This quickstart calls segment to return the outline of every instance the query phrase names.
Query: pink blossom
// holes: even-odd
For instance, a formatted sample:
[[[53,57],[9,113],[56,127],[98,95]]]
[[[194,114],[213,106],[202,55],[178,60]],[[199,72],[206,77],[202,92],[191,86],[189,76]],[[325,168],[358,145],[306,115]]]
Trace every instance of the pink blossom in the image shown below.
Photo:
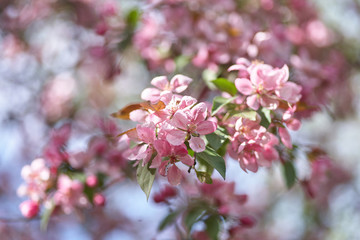
[[[231,147],[230,156],[238,160],[241,168],[245,171],[249,170],[253,172],[257,172],[259,165],[269,167],[272,161],[277,160],[279,156],[275,148],[274,148],[279,142],[277,138],[272,134],[266,131],[264,127],[260,125],[260,119],[258,115],[255,121],[244,118],[240,118],[236,121],[235,128],[236,131],[233,134],[231,140]]]
[[[155,203],[167,202],[169,199],[175,197],[177,195],[177,191],[175,187],[168,185],[166,185],[160,192],[156,193],[153,197]]]
[[[212,184],[202,184],[199,186],[202,197],[206,200],[210,201],[210,204],[214,204],[218,210],[221,215],[228,216],[239,216],[243,211],[243,205],[247,200],[247,196],[242,194],[235,194],[235,182],[225,182],[218,179],[215,179]]]
[[[87,199],[83,193],[84,186],[83,185],[80,181],[71,179],[66,175],[61,175],[59,176],[57,186],[57,190],[54,195],[54,200],[55,204],[61,206],[63,210],[66,214],[70,214],[76,206],[85,206],[89,203]]]
[[[204,140],[199,136],[209,134],[215,131],[217,127],[216,123],[205,119],[207,115],[207,106],[203,103],[199,103],[190,110],[180,110],[175,113],[173,117],[172,122],[175,128],[168,131],[166,138],[169,143],[176,146],[183,144],[187,139],[189,142],[190,148],[197,152],[201,152],[205,150],[205,144]]]
[[[240,59],[239,63],[229,68],[229,71],[237,70],[242,77],[235,79],[235,85],[239,92],[246,96],[246,102],[249,107],[256,110],[261,106],[273,110],[277,109],[279,105],[279,101],[284,100],[291,103],[295,103],[300,100],[301,94],[300,96],[301,87],[292,82],[288,82],[289,72],[287,65],[284,65],[281,69],[275,68],[269,65],[260,63],[253,63],[249,65],[247,61]]]
[[[283,120],[286,124],[286,125],[290,130],[297,131],[301,126],[301,122],[293,116],[296,110],[296,105],[290,107],[284,112],[283,116]]]
[[[148,124],[141,125],[137,125],[136,129],[137,137],[137,141],[141,142],[140,144],[135,147],[124,152],[124,156],[130,160],[143,160],[142,165],[144,166],[151,160],[152,156],[154,153],[154,149],[153,144],[156,139],[155,131],[155,126],[151,123],[146,123]],[[160,157],[158,154],[153,161],[158,162]]]
[[[22,168],[21,173],[22,178],[25,180],[25,184],[21,185],[18,190],[18,196],[27,196],[34,201],[38,201],[42,200],[46,198],[46,191],[48,187],[49,187],[51,183],[51,178],[50,180],[51,175],[50,170],[45,164],[45,159],[39,158],[34,160],[30,165],[26,165]]]
[[[159,173],[163,176],[167,176],[168,180],[171,185],[177,185],[181,182],[182,176],[181,171],[176,165],[177,162],[181,162],[186,165],[190,166],[194,165],[194,159],[189,155],[185,143],[178,146],[171,146],[167,141],[157,140],[154,145],[158,153],[162,157],[168,157],[169,159],[159,163],[155,166],[159,168]]]
[[[290,149],[292,148],[292,144],[291,137],[289,133],[286,128],[279,127],[281,128],[278,129],[280,138],[282,142],[286,147]]]
[[[157,88],[148,88],[142,91],[141,98],[145,100],[153,102],[157,102],[160,100],[164,102],[164,103],[168,103],[171,99],[172,95],[173,92],[178,93],[180,93],[186,90],[189,84],[191,83],[192,79],[183,75],[178,74],[173,77],[169,82],[166,76],[155,77],[151,82],[151,84]]]

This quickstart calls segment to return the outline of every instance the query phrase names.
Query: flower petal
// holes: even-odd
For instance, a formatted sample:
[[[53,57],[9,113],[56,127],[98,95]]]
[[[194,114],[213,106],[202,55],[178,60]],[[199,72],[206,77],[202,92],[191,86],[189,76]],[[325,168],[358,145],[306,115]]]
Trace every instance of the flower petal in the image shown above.
[[[179,157],[178,158],[182,163],[187,165],[189,166],[193,166],[194,164],[194,160],[190,155],[186,154],[185,156]]]
[[[202,102],[194,106],[191,110],[192,123],[196,124],[202,121],[206,118],[207,113],[207,109],[206,104]]]
[[[211,121],[202,121],[197,125],[196,132],[202,135],[204,135],[212,133],[217,129],[217,124],[215,122]]]
[[[171,153],[171,147],[169,143],[167,141],[163,140],[155,140],[153,146],[154,144],[155,149],[160,156],[162,157],[169,156]]]
[[[181,171],[174,163],[170,168],[169,168],[167,176],[168,180],[171,185],[175,186],[179,184],[180,184],[182,178]]]
[[[159,76],[157,77],[156,77],[151,80],[151,84],[156,87],[162,90],[166,90],[167,87],[169,83],[167,77],[165,76]]]
[[[286,128],[279,128],[279,130],[278,130],[280,138],[282,142],[287,148],[292,149],[292,144],[291,137],[289,133]]]
[[[166,140],[172,145],[177,146],[183,144],[185,140],[187,133],[183,131],[177,129],[173,129],[173,130],[168,131],[166,136]]]
[[[203,152],[205,149],[205,143],[203,139],[199,137],[191,137],[191,139],[189,141],[190,148],[196,152]]]
[[[155,88],[147,88],[143,90],[141,94],[141,98],[144,100],[148,101],[155,102],[159,101],[161,93],[162,92]]]
[[[170,87],[171,85],[172,90],[178,93],[180,93],[187,89],[188,85],[192,82],[192,79],[186,76],[179,74],[177,74],[172,78],[170,82]]]
[[[184,111],[178,110],[174,115],[172,121],[173,126],[174,126],[181,129],[186,130],[187,130],[188,126],[190,122],[190,119],[189,121],[188,117]]]
[[[256,110],[259,108],[259,102],[256,94],[255,94],[253,95],[252,95],[248,97],[247,97],[246,101],[248,106],[253,109]]]
[[[156,168],[160,167],[161,163],[162,163],[161,161],[162,159],[160,155],[158,154],[152,161],[152,162],[149,168]]]
[[[249,95],[253,93],[254,91],[253,85],[251,83],[248,79],[242,78],[237,78],[235,81],[235,85],[238,91],[244,95]]]

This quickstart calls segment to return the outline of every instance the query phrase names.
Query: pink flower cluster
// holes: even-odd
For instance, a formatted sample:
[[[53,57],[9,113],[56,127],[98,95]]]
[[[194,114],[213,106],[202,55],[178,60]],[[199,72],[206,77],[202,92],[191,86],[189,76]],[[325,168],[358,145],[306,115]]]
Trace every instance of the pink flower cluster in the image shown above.
[[[238,77],[235,81],[235,84],[238,91],[245,96],[247,96],[246,101],[247,105],[257,111],[260,105],[271,110],[276,110],[279,106],[280,101],[285,101],[291,104],[297,103],[301,97],[301,86],[289,81],[289,69],[287,65],[284,65],[281,69],[275,68],[269,65],[255,62],[251,63],[247,60],[243,58],[237,59],[237,64],[230,67],[228,71],[237,70],[238,72]]]
[[[102,193],[106,188],[106,183],[114,180],[119,181],[123,179],[123,171],[127,171],[127,163],[122,156],[124,149],[128,147],[128,141],[115,141],[115,135],[117,128],[113,121],[100,121],[99,125],[104,134],[103,136],[94,136],[89,143],[87,151],[70,153],[66,149],[66,145],[70,136],[70,125],[65,125],[53,131],[49,143],[45,146],[44,157],[36,159],[29,165],[24,166],[21,173],[22,177],[25,181],[18,189],[18,196],[28,196],[30,198],[19,206],[23,215],[28,218],[35,217],[38,213],[42,204],[46,210],[53,209],[59,212],[60,210],[66,214],[70,214],[77,208],[85,208],[92,205],[97,206],[104,206],[106,199]]]
[[[237,64],[230,67],[229,71],[238,71],[238,77],[235,81],[236,89],[244,96],[238,100],[243,109],[250,109],[255,117],[250,118],[243,116],[237,117],[236,114],[226,122],[224,122],[231,136],[231,146],[230,155],[239,161],[241,168],[245,171],[249,170],[256,173],[258,166],[270,166],[272,161],[280,159],[276,148],[280,142],[277,136],[270,129],[277,129],[278,135],[282,143],[288,148],[292,148],[292,144],[290,135],[285,126],[292,130],[298,130],[301,125],[300,121],[293,116],[296,110],[296,103],[301,99],[301,87],[293,82],[289,82],[289,68],[285,65],[281,68],[274,68],[269,65],[257,62],[250,63],[247,59],[238,59]],[[270,121],[266,127],[260,124],[263,120]],[[268,116],[258,114],[264,113],[265,110]]]
[[[318,205],[324,207],[328,205],[330,193],[334,190],[335,187],[348,181],[352,178],[349,172],[337,163],[332,160],[324,153],[319,153],[318,149],[314,149],[310,155],[317,155],[319,156],[310,157],[311,161],[311,169],[312,171],[310,177],[302,181],[303,186],[305,191],[309,197],[313,198]]]
[[[202,136],[209,134],[215,131],[217,127],[217,123],[210,119],[207,105],[189,96],[183,96],[176,94],[183,92],[188,86],[192,80],[186,76],[180,75],[176,75],[170,81],[165,77],[156,77],[150,83],[157,88],[148,88],[143,91],[141,95],[143,99],[148,101],[150,106],[144,109],[137,109],[130,112],[129,117],[131,120],[140,122],[135,129],[126,132],[129,138],[138,143],[135,147],[126,151],[125,155],[128,159],[133,160],[142,161],[142,167],[149,163],[151,168],[157,168],[160,174],[167,177],[170,184],[175,185],[179,184],[182,178],[181,170],[179,169],[178,164],[180,162],[189,167],[194,166],[194,157],[190,155],[189,150],[196,152],[201,152],[205,150],[205,142]]]
[[[182,190],[169,186],[167,186],[154,195],[154,201],[159,204],[164,203],[172,207],[172,212],[177,214],[177,219],[185,222],[188,217],[196,212],[200,213],[193,225],[197,222],[207,222],[209,218],[218,219],[214,222],[218,221],[224,223],[219,225],[219,229],[222,233],[226,233],[230,236],[235,235],[240,236],[241,231],[247,228],[254,226],[256,221],[254,217],[248,213],[249,210],[244,206],[248,199],[247,195],[235,193],[235,182],[226,182],[215,178],[212,184],[206,184],[198,182],[184,181],[182,186]],[[192,229],[192,225],[186,225],[186,223],[178,226],[186,226],[186,231],[191,233],[192,239],[214,239],[209,237],[206,230]],[[178,195],[185,196],[186,206],[183,205],[184,198],[172,199],[176,194]],[[219,232],[214,235],[219,235]]]
[[[177,58],[185,57],[193,65],[200,69],[211,69],[216,72],[223,67],[227,67],[238,58],[260,59],[274,66],[280,67],[286,63],[292,68],[294,81],[302,86],[302,102],[308,106],[302,115],[307,116],[323,104],[327,103],[331,100],[330,96],[336,95],[340,85],[344,88],[345,81],[340,80],[348,76],[349,65],[348,65],[345,55],[332,47],[340,40],[318,17],[314,7],[308,0],[275,1],[271,0],[253,1],[244,2],[240,4],[236,0],[214,1],[198,1],[186,0],[182,1],[162,0],[148,0],[151,4],[144,15],[139,29],[136,33],[133,42],[149,65],[150,69],[162,68],[169,72],[175,71]],[[287,86],[283,90],[288,92]],[[263,101],[269,100],[264,97]],[[254,95],[249,91],[250,96]]]

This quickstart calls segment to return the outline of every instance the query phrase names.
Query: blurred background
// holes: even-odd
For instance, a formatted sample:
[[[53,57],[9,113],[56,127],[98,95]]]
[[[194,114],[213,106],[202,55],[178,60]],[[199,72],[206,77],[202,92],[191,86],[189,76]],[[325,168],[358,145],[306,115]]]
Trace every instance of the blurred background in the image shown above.
[[[342,171],[338,181],[321,183],[318,190],[326,195],[311,199],[306,196],[300,182],[290,190],[286,189],[279,163],[255,173],[244,173],[235,161],[227,159],[227,181],[236,181],[236,192],[248,194],[247,208],[261,214],[261,232],[266,232],[267,239],[297,240],[302,239],[359,240],[360,214],[360,105],[360,0],[322,0],[273,1],[269,0],[245,1],[226,0],[219,8],[217,1],[140,1],[124,0],[114,1],[76,0],[1,0],[0,5],[0,203],[0,239],[164,239],[175,239],[173,227],[157,233],[157,226],[169,209],[149,199],[148,203],[137,182],[130,178],[106,188],[107,205],[103,208],[89,209],[81,213],[57,216],[50,221],[47,232],[40,231],[39,219],[23,220],[18,206],[24,199],[17,197],[17,189],[23,181],[20,174],[24,165],[41,156],[53,129],[70,122],[73,130],[66,151],[77,152],[85,150],[90,139],[102,132],[98,124],[101,119],[110,119],[110,114],[130,103],[139,101],[142,90],[150,85],[152,77],[164,74],[170,77],[178,72],[191,76],[195,80],[189,93],[203,99],[202,91],[207,88],[206,81],[219,74],[238,57],[263,60],[276,66],[286,63],[294,69],[292,76],[306,90],[303,94],[307,106],[313,106],[315,110],[304,114],[300,131],[292,133],[293,141],[303,149],[320,149],[326,153],[336,171]],[[300,151],[296,158],[296,167],[299,180],[311,179],[314,171],[305,152]],[[195,27],[185,20],[187,12],[195,13],[200,24]],[[224,29],[222,21],[229,21],[234,27],[222,35],[214,26]],[[133,123],[116,120],[119,131],[134,127]],[[226,41],[232,41],[236,49],[222,47]],[[161,181],[154,184],[153,193],[160,189]],[[212,94],[207,94],[205,100],[211,101]],[[324,70],[328,71],[320,77],[316,74]],[[269,26],[262,25],[260,21],[269,22]]]

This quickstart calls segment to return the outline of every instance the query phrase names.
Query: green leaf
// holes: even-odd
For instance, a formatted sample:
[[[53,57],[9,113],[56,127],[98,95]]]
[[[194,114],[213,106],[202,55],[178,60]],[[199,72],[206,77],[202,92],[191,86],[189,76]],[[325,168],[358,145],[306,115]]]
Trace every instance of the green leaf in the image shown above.
[[[158,231],[162,231],[163,230],[167,227],[169,226],[176,221],[176,219],[180,213],[179,211],[176,211],[172,212],[165,217],[160,223],[158,229]]]
[[[236,95],[237,91],[235,84],[232,82],[231,82],[224,78],[219,78],[211,82],[220,90],[224,92],[226,92],[232,95],[232,96]]]
[[[205,136],[207,140],[211,147],[215,150],[217,150],[222,146],[226,139],[225,140],[218,135],[214,132],[214,133],[209,134]]]
[[[69,172],[68,175],[73,179],[75,179],[83,183],[86,181],[86,175],[83,173],[73,173]]]
[[[147,199],[148,200],[151,190],[155,177],[155,175],[156,169],[151,169],[149,168],[151,161],[147,164],[144,166],[142,166],[142,161],[140,161],[139,165],[138,165],[136,174],[137,178],[137,181],[143,191],[146,195]]]
[[[229,142],[228,138],[221,147],[216,151],[220,156],[224,157],[226,155],[227,151],[227,146]]]
[[[255,121],[256,120],[257,112],[253,110],[244,110],[246,111],[242,111],[237,113],[232,116],[235,116],[240,117],[248,119],[252,121]]]
[[[296,176],[296,171],[294,167],[292,162],[288,161],[285,161],[283,165],[283,171],[286,182],[287,188],[289,189],[295,184]]]
[[[42,231],[46,231],[47,229],[48,223],[50,219],[50,217],[55,208],[55,204],[52,202],[51,202],[49,207],[46,207],[43,214],[41,218],[40,228]]]
[[[197,153],[197,158],[199,158],[207,163],[219,172],[221,176],[225,179],[226,170],[225,161],[215,150],[208,146],[207,146],[205,151],[201,152],[202,153]]]
[[[212,116],[214,116],[217,112],[221,110],[221,108],[233,101],[233,100],[237,98],[235,97],[230,98],[226,98],[218,96],[216,97],[215,97],[213,101],[212,112]]]
[[[259,114],[261,118],[260,125],[266,128],[268,128],[270,126],[271,122],[271,110],[270,110],[266,108],[262,108],[258,110],[257,113],[259,113]]]
[[[219,216],[215,215],[212,215],[204,221],[206,225],[206,231],[208,235],[212,240],[216,240],[218,239],[218,235],[220,230],[220,221]]]
[[[203,208],[194,208],[189,211],[185,217],[184,221],[186,228],[187,226],[188,232],[191,232],[192,226],[201,219],[202,216],[204,215],[205,211]]]
[[[211,175],[207,172],[197,171],[196,169],[196,174],[199,181],[203,183],[212,184],[212,180]]]
[[[130,10],[130,11],[127,16],[126,19],[126,21],[129,27],[133,29],[135,28],[141,15],[139,10],[134,8],[135,9]]]
[[[198,166],[193,170],[200,172],[205,172],[210,176],[211,176],[214,170],[214,168],[205,161],[200,158],[197,158],[197,162],[196,166]]]

